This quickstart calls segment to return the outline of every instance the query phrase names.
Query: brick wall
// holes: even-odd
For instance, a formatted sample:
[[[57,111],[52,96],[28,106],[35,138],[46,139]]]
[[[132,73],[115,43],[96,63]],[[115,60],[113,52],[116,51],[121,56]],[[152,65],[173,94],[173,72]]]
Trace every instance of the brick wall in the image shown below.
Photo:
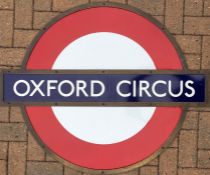
[[[190,69],[210,69],[210,0],[110,0],[115,2],[126,3],[135,6],[147,12],[164,24],[175,37],[180,45],[186,57]],[[88,0],[0,0],[0,69],[16,69],[20,68],[24,54],[32,39],[41,28],[52,18],[67,9],[80,4],[88,3]],[[210,175],[210,107],[208,108],[190,108],[188,112],[186,120],[180,132],[172,145],[160,156],[143,167],[124,174],[137,175]],[[18,107],[0,107],[0,175],[82,175],[82,173],[68,168],[57,162],[40,147],[28,131]],[[91,0],[94,1],[102,1],[100,0]]]

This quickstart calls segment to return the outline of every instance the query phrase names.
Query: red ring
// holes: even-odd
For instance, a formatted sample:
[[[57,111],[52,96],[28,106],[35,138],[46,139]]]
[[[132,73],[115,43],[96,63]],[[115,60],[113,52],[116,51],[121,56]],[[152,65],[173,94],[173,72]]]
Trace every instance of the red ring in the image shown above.
[[[52,111],[51,107],[33,107],[27,106],[25,109],[28,115],[30,121],[35,131],[46,146],[56,154],[67,161],[76,165],[92,169],[115,169],[130,166],[147,158],[160,149],[163,144],[167,141],[177,125],[181,117],[182,109],[178,107],[158,107],[154,115],[144,129],[131,138],[125,141],[119,143],[107,145],[99,145],[86,142],[75,137],[65,130],[57,120]],[[41,37],[33,49],[26,66],[26,70],[38,70],[40,69],[51,70],[53,64],[60,52],[70,43],[78,38],[91,33],[100,32],[111,32],[120,34],[129,37],[141,45],[150,55],[158,69],[182,69],[182,63],[173,45],[162,31],[152,23],[143,17],[129,11],[112,7],[97,7],[76,12],[63,18],[50,27]]]

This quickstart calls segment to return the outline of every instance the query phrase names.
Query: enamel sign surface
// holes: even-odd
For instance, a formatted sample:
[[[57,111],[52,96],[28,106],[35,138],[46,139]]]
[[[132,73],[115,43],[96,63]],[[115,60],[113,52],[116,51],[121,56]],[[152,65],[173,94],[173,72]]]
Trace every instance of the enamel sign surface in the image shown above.
[[[128,170],[142,165],[157,156],[169,142],[178,130],[184,118],[186,105],[195,103],[203,104],[207,102],[207,74],[199,72],[189,72],[184,64],[181,52],[171,37],[162,30],[158,22],[142,12],[130,7],[107,3],[95,5],[83,6],[70,10],[58,19],[54,20],[37,38],[27,55],[22,71],[4,72],[3,77],[3,102],[10,104],[21,104],[27,119],[34,133],[38,139],[46,148],[63,162],[80,170],[99,173],[113,173]]]

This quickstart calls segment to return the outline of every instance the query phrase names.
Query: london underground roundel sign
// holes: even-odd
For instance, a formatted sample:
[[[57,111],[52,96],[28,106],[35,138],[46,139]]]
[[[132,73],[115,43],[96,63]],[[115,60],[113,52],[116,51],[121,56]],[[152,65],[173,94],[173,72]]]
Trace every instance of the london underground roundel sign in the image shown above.
[[[196,95],[196,88],[204,88],[203,75],[181,75],[177,72],[183,72],[186,68],[182,61],[180,52],[169,37],[159,26],[158,22],[142,12],[130,7],[110,3],[83,6],[69,10],[61,18],[54,20],[38,37],[27,55],[23,70],[29,74],[20,73],[4,75],[4,100],[8,102],[24,103],[23,109],[30,124],[35,134],[47,149],[61,160],[70,165],[84,171],[89,170],[107,173],[123,171],[142,165],[156,156],[166,146],[170,139],[178,129],[184,116],[184,106],[179,102],[204,102],[204,94]],[[176,72],[169,74],[162,73],[154,74],[154,72],[163,72],[166,70]],[[168,102],[175,102],[171,106]]]

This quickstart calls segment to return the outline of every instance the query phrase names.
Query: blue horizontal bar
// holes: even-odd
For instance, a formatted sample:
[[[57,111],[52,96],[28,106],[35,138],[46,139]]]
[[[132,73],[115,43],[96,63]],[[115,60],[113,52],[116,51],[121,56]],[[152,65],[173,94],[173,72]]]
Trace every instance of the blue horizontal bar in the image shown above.
[[[5,73],[3,76],[3,98],[6,103],[19,102],[91,102],[205,102],[205,88],[206,78],[204,74],[182,74],[184,75],[176,74],[125,74],[29,74]]]

